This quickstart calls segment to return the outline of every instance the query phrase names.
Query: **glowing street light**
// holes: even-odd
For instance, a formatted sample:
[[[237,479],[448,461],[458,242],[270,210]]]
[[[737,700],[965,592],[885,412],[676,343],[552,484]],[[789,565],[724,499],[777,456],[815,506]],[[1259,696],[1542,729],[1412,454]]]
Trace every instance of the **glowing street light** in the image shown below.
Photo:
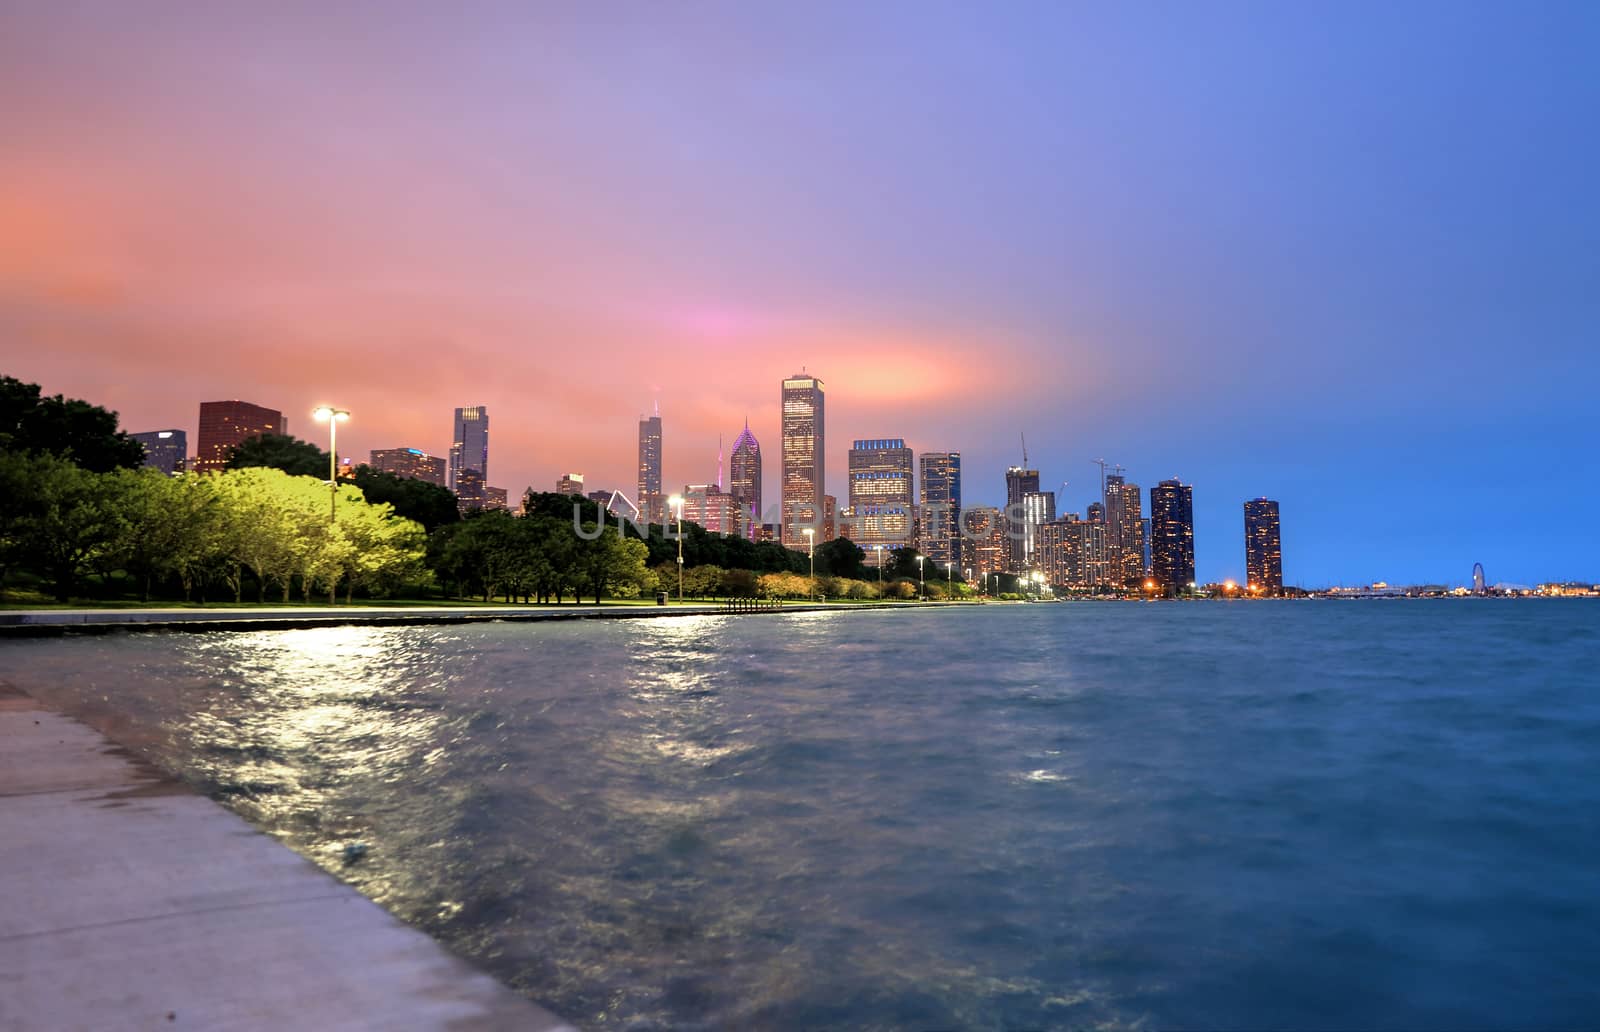
[[[919,601],[925,600],[925,586],[923,576],[923,568],[924,556],[919,554],[917,558],[919,574],[918,578],[919,582]]]
[[[336,446],[337,424],[350,418],[349,411],[322,406],[314,410],[312,415],[319,422],[326,421],[330,425],[330,523],[336,522],[337,500],[337,450]]]
[[[669,504],[675,509],[676,525],[676,531],[678,542],[677,564],[678,568],[678,602],[683,603],[683,566],[684,562],[683,551],[682,515],[684,500],[680,494],[675,494],[669,497]]]
[[[802,533],[807,538],[808,546],[808,558],[810,566],[810,582],[808,586],[808,596],[815,602],[815,583],[814,548],[815,528],[803,528]]]
[[[883,544],[876,544],[872,546],[877,555],[877,568],[878,574],[877,579],[880,586],[882,582],[883,566]]]

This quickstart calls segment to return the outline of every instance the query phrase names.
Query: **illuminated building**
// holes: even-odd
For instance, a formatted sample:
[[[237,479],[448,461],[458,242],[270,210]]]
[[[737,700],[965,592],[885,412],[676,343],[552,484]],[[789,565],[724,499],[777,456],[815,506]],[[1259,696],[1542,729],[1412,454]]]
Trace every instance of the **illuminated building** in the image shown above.
[[[823,495],[823,532],[820,539],[824,541],[835,539],[838,535],[838,524],[839,526],[837,499],[832,495]]]
[[[448,487],[446,461],[443,457],[435,457],[415,448],[396,448],[392,449],[375,449],[370,452],[370,467],[376,471],[425,481],[443,487]]]
[[[241,442],[267,434],[287,434],[287,423],[281,412],[238,400],[201,403],[199,407],[198,441],[194,467],[195,472],[211,472],[225,469],[233,450]]]
[[[489,424],[486,406],[470,406],[455,409],[453,422],[450,455],[449,488],[462,497],[461,475],[469,469],[477,474],[475,482],[479,489],[487,480],[487,471]]]
[[[1022,573],[1026,566],[1026,549],[1025,513],[1022,507],[1025,495],[1039,492],[1039,471],[1020,467],[1009,467],[1006,472],[1007,506],[1005,513],[1007,524],[1005,529],[1007,546],[1006,572]]]
[[[901,438],[855,440],[848,456],[848,504],[844,534],[865,550],[875,546],[902,547],[912,544],[914,516],[914,456]]]
[[[782,543],[792,548],[806,548],[808,542],[802,531],[810,527],[825,541],[825,389],[820,380],[803,372],[782,381],[781,404],[781,503]]]
[[[498,487],[486,486],[483,490],[483,509],[488,510],[509,510],[507,489]]]
[[[1264,498],[1244,502],[1246,565],[1249,588],[1264,595],[1282,595],[1283,582],[1279,502]]]
[[[457,496],[459,510],[464,515],[472,510],[489,508],[487,501],[487,491],[480,472],[470,467],[458,471],[452,470],[454,485],[453,489]]]
[[[1107,547],[1108,525],[1101,521],[1081,521],[1076,514],[1069,514],[1063,519],[1044,523],[1035,529],[1036,551],[1036,565],[1048,584],[1055,588],[1090,589],[1104,586],[1108,579]]]
[[[172,475],[184,472],[187,455],[186,432],[178,429],[172,429],[131,434],[145,449],[144,465]]]
[[[759,444],[751,432],[747,419],[744,428],[737,438],[730,458],[729,475],[729,491],[747,517],[743,520],[747,535],[753,540],[759,536],[758,531],[762,517],[762,462]]]
[[[733,494],[722,490],[713,484],[687,485],[683,493],[682,518],[684,522],[696,524],[708,532],[723,535],[739,535],[744,532],[745,522],[738,499]]]
[[[961,548],[967,566],[980,581],[987,575],[1007,572],[1009,553],[1007,530],[1008,524],[1001,510],[993,507],[977,506],[963,509],[957,524],[963,540]]]
[[[1025,570],[1032,569],[1035,564],[1036,538],[1037,528],[1043,524],[1055,519],[1055,493],[1048,491],[1033,491],[1023,495],[1021,502],[1022,510],[1021,568]]]
[[[1139,485],[1127,483],[1121,474],[1106,476],[1106,555],[1108,580],[1114,586],[1120,588],[1138,583],[1144,576],[1144,550],[1141,493]]]
[[[584,495],[584,475],[580,473],[567,473],[557,480],[555,491],[558,495]]]
[[[936,564],[954,563],[959,567],[964,561],[961,546],[961,536],[958,529],[961,509],[961,457],[959,452],[927,452],[920,455],[920,475],[918,548]]]
[[[1162,593],[1172,595],[1185,591],[1195,578],[1194,541],[1192,499],[1192,487],[1170,478],[1151,490],[1151,576]]]
[[[658,410],[653,416],[638,420],[638,461],[637,494],[638,507],[644,519],[649,523],[662,524],[666,519],[666,506],[662,491],[662,423]]]

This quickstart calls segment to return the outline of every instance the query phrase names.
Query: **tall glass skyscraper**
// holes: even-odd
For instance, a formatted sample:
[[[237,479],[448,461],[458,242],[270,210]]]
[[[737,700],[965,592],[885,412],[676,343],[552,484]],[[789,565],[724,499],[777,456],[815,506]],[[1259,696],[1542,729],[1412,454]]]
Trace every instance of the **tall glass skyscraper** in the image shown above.
[[[958,530],[961,510],[961,457],[959,452],[928,452],[920,455],[920,550],[937,565],[954,564],[959,572],[964,561],[961,546],[961,537]]]
[[[913,539],[915,488],[914,455],[901,438],[888,439],[864,439],[854,441],[848,457],[848,517],[851,539],[864,550],[878,547],[893,548],[911,545]]]
[[[764,514],[762,510],[762,463],[759,445],[752,433],[746,420],[745,426],[736,440],[730,460],[729,492],[746,516],[743,526],[750,540],[757,539]]]
[[[1006,523],[1007,557],[1006,572],[1019,573],[1023,571],[1026,561],[1026,527],[1022,507],[1024,498],[1039,491],[1040,475],[1038,470],[1019,467],[1009,467],[1006,472],[1007,498]]]
[[[1140,489],[1138,485],[1127,483],[1121,474],[1111,474],[1105,478],[1105,510],[1108,580],[1117,589],[1142,580],[1144,568],[1143,521]]]
[[[817,544],[825,540],[825,394],[823,382],[802,372],[782,381],[781,449],[782,454],[781,505],[782,523],[781,540],[784,545],[801,549],[808,544],[803,529],[814,529]]]
[[[662,489],[662,422],[658,410],[654,415],[639,419],[637,497],[637,503],[642,517],[646,522],[664,524],[666,517]]]
[[[1170,478],[1151,490],[1151,575],[1162,592],[1171,595],[1184,591],[1195,579],[1194,540],[1192,505],[1192,487]]]
[[[450,455],[449,484],[450,489],[460,494],[460,474],[463,470],[472,469],[479,475],[475,484],[487,484],[487,468],[489,421],[486,406],[473,406],[455,409],[454,415]]]
[[[1264,595],[1280,595],[1283,589],[1280,516],[1278,502],[1264,498],[1244,502],[1246,561],[1249,588]]]

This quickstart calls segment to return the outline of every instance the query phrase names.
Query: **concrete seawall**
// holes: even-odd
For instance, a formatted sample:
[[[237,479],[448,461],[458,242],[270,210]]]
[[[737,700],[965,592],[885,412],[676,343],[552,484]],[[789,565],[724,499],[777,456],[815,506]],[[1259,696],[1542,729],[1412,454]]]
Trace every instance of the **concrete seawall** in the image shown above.
[[[353,625],[397,626],[449,624],[494,621],[521,622],[599,619],[629,619],[723,614],[721,604],[664,606],[608,605],[431,607],[256,607],[217,609],[169,608],[0,611],[0,637],[33,637],[120,631],[161,630],[197,631],[282,629]],[[791,603],[775,609],[737,615],[764,616],[820,611],[867,612],[898,608],[930,608],[979,604],[970,602],[876,602],[868,604],[846,603]]]
[[[212,801],[151,769],[89,728],[0,685],[0,1032],[65,1032],[71,1030],[227,1029],[242,1032],[288,1029],[524,1030],[554,1032],[571,1028]]]

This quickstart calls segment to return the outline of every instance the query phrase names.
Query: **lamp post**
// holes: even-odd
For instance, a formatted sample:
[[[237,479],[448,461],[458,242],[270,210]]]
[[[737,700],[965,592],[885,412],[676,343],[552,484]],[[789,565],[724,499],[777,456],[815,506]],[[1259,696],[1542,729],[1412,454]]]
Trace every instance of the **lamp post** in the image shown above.
[[[808,586],[808,597],[815,602],[815,587],[814,544],[815,532],[814,528],[806,528],[802,531],[808,542],[808,553],[810,582]]]
[[[336,409],[328,406],[322,406],[314,410],[313,415],[316,420],[328,422],[330,427],[330,523],[336,522],[337,488],[337,456],[336,439],[338,423],[347,420],[350,415],[348,411]]]
[[[919,554],[917,558],[919,574],[919,601],[925,600],[925,585],[923,575],[923,570],[924,556]]]
[[[882,582],[883,564],[883,544],[876,544],[872,546],[877,554],[877,580],[880,586]]]
[[[683,552],[682,517],[683,504],[684,500],[681,495],[675,494],[669,497],[669,504],[675,509],[677,543],[678,543],[677,565],[678,569],[678,601],[682,604],[684,600],[683,593],[683,567],[684,563]]]
[[[946,562],[947,582],[947,596],[953,592],[953,562]]]

